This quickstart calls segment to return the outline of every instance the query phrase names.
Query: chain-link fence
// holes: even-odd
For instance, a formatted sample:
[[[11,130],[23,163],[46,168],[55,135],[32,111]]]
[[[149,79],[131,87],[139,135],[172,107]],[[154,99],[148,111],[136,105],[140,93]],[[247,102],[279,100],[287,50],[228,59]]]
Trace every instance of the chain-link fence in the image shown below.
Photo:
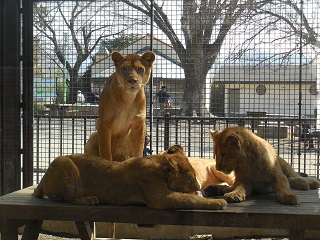
[[[106,80],[115,70],[110,55],[114,50],[126,54],[142,54],[151,49],[156,55],[152,75],[145,89],[147,97],[147,130],[150,140],[146,147],[147,151],[158,153],[169,145],[177,143],[183,145],[189,156],[204,157],[213,157],[213,144],[208,133],[210,129],[221,129],[233,125],[245,126],[270,142],[279,154],[287,160],[298,171],[319,177],[319,149],[320,124],[317,109],[319,102],[318,88],[320,79],[318,74],[319,34],[319,0],[299,1],[292,0],[256,1],[125,1],[111,1],[46,1],[34,3],[34,141],[34,182],[38,182],[51,161],[58,155],[83,152],[83,147],[91,132],[95,130],[100,93]],[[162,104],[158,91],[165,91],[170,97],[171,107]]]

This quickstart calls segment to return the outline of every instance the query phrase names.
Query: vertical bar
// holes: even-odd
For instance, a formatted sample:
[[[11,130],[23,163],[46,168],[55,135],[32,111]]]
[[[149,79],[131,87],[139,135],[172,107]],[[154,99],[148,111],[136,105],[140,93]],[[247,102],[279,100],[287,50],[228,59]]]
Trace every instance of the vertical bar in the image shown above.
[[[170,114],[168,111],[165,115],[164,122],[164,150],[168,149],[169,147],[169,122]]]
[[[23,109],[23,188],[33,185],[33,1],[29,0],[23,0],[23,32],[22,30],[23,36],[23,93],[22,97]]]
[[[37,134],[36,135],[37,139],[36,148],[37,146],[36,163],[36,167],[37,173],[36,182],[39,183],[40,181],[40,177],[39,179],[40,170],[39,172],[40,168],[39,164],[40,158],[39,148],[40,146],[40,128],[39,117],[40,119],[39,115],[36,116],[37,120],[37,132],[36,130]]]
[[[150,118],[149,119],[149,128],[150,142],[149,144],[150,148],[150,152],[154,151],[152,146],[153,146],[152,142],[153,136],[152,137],[153,129],[153,106],[154,102],[153,97],[153,75],[152,71],[150,76],[149,83],[149,91],[150,95],[149,104],[150,104],[149,109]],[[150,50],[153,51],[153,33],[154,9],[153,0],[151,0],[151,14],[150,18],[151,22],[150,27]],[[146,152],[146,149],[144,149],[144,152]],[[145,148],[147,147],[146,145]]]
[[[83,121],[84,119],[84,133],[83,138],[84,136],[84,141],[83,146],[85,146],[86,142],[87,128],[87,119],[85,115]]]
[[[63,113],[61,113],[60,118],[60,155],[63,155]]]
[[[204,144],[203,145],[204,135],[204,123],[202,119],[200,121],[200,154],[201,158],[203,158]]]
[[[73,115],[71,119],[72,123],[72,154],[74,154],[75,142],[75,118]]]
[[[192,119],[188,118],[188,156],[191,156],[191,120]]]
[[[2,12],[0,16],[0,36],[1,40],[0,49],[0,65],[0,80],[1,84],[0,93],[0,107],[2,112],[0,124],[1,130],[0,177],[0,194],[6,194],[21,188],[21,104],[20,100],[21,90],[21,69],[20,64],[21,42],[21,29],[20,6],[20,0],[2,0],[0,4],[0,8]]]

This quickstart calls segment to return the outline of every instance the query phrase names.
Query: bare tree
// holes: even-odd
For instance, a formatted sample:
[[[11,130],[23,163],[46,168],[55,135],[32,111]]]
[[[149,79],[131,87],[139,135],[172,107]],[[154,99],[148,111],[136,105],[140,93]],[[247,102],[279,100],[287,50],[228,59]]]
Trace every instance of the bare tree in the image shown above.
[[[208,114],[208,110],[204,106],[204,86],[207,74],[216,60],[218,56],[224,40],[230,30],[240,17],[247,12],[257,7],[258,4],[265,4],[266,1],[260,1],[248,0],[244,1],[232,0],[182,0],[181,27],[183,38],[178,36],[163,8],[154,1],[153,5],[154,9],[154,20],[158,27],[166,34],[180,59],[185,75],[186,86],[183,97],[182,114],[191,115],[195,112],[201,116]],[[133,8],[150,16],[152,10],[150,2],[146,0],[142,0],[138,1],[140,4],[127,0],[120,0]]]
[[[270,49],[279,49],[276,53],[265,54],[263,58],[256,62],[256,65],[265,64],[268,62],[272,63],[276,61],[284,64],[295,58],[291,57],[301,53],[308,52],[308,59],[303,59],[303,63],[311,63],[319,54],[320,41],[319,40],[319,23],[317,22],[319,15],[317,10],[320,6],[320,0],[315,0],[309,1],[306,3],[296,0],[273,0],[254,9],[252,9],[251,14],[247,16],[241,21],[243,25],[246,25],[241,34],[245,34],[244,31],[250,36],[234,48],[233,52],[230,56],[236,60],[240,58],[245,58],[245,54],[255,48],[262,45],[268,44]],[[269,36],[273,36],[273,39],[265,40]],[[280,48],[276,46],[283,46]]]
[[[91,55],[102,39],[120,34],[137,23],[137,19],[130,18],[126,19],[116,11],[109,11],[115,6],[119,7],[118,2],[113,0],[100,2],[98,1],[101,5],[97,6],[95,1],[84,2],[82,1],[59,1],[48,3],[34,3],[34,26],[36,30],[38,39],[47,39],[51,44],[45,45],[46,57],[60,67],[62,71],[67,70],[69,76],[68,85],[70,93],[68,102],[73,103],[76,101],[77,90],[82,88],[84,84],[79,75],[79,71],[82,65]],[[106,11],[108,17],[101,18],[96,16],[99,14],[104,15]]]
[[[264,31],[283,31],[279,23],[289,25],[284,29],[290,29],[290,32],[282,32],[282,41],[286,41],[293,35],[297,36],[301,33],[298,26],[301,15],[304,27],[302,36],[306,44],[312,44],[315,46],[319,45],[318,35],[308,21],[307,17],[301,11],[298,1],[290,0],[245,0],[241,1],[237,0],[184,0],[182,1],[176,1],[176,8],[181,2],[181,29],[183,36],[178,35],[164,9],[164,0],[161,5],[157,3],[161,1],[153,1],[154,16],[154,20],[157,25],[166,35],[170,41],[179,57],[185,73],[186,86],[183,97],[183,102],[182,111],[187,115],[191,115],[194,111],[199,115],[205,115],[207,111],[204,106],[204,87],[206,76],[218,57],[224,42],[229,32],[233,30],[241,27],[247,32],[246,26],[252,24],[252,35],[247,38],[243,46],[255,40]],[[150,1],[144,0],[135,1],[121,0],[129,6],[150,16],[152,10]],[[276,11],[269,11],[271,5],[277,7]],[[294,48],[286,52],[287,56],[298,48]],[[260,41],[266,41],[262,37]],[[292,12],[296,13],[292,17]],[[278,55],[283,58],[283,54]]]

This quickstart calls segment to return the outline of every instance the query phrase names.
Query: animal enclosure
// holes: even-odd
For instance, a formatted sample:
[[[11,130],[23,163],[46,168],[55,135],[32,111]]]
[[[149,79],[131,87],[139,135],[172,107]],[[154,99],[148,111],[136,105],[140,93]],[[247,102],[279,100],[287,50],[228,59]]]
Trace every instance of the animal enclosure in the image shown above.
[[[38,183],[51,161],[59,155],[83,152],[84,145],[95,128],[100,94],[105,81],[115,70],[110,54],[114,51],[119,51],[123,54],[142,54],[150,50],[157,54],[151,77],[145,88],[147,99],[147,133],[149,137],[145,147],[145,154],[161,152],[170,145],[178,143],[184,147],[189,156],[200,157],[213,157],[213,144],[208,133],[210,129],[217,130],[234,125],[246,126],[273,145],[279,155],[288,161],[296,170],[319,178],[320,156],[320,114],[317,110],[320,103],[318,91],[320,85],[319,64],[319,0],[300,1],[296,0],[250,1],[168,1],[124,1],[38,1],[22,7],[24,28],[21,37],[23,43],[32,36],[32,42],[23,46],[22,58],[29,63],[29,79],[24,72],[21,88],[24,105],[32,108],[23,107],[22,143],[25,155],[33,159],[26,166],[22,166],[24,176],[32,173],[32,183]],[[162,109],[157,93],[164,87],[170,97],[171,107]],[[27,185],[26,178],[22,176],[22,184]],[[1,143],[5,142],[5,135],[1,134]],[[6,116],[6,107],[0,116]],[[3,98],[0,106],[5,106]],[[32,138],[28,143],[28,136]]]

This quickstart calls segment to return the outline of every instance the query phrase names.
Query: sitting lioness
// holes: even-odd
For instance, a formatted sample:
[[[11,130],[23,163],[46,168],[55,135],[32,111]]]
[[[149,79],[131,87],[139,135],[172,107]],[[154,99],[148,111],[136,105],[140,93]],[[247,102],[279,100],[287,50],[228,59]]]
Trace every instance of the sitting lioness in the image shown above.
[[[146,133],[146,98],[144,90],[145,85],[148,83],[153,63],[156,55],[152,52],[147,52],[141,56],[136,54],[124,56],[118,52],[113,52],[111,56],[115,66],[116,70],[107,80],[100,96],[99,107],[99,117],[97,121],[98,148],[100,157],[108,160],[121,161],[131,157],[137,157],[143,155],[144,142]],[[87,153],[87,146],[85,146],[84,153]],[[90,141],[91,135],[88,142]]]
[[[115,204],[119,205],[140,204],[146,205],[151,208],[160,209],[209,209],[213,210],[224,209],[227,202],[223,199],[208,199],[192,194],[199,189],[194,170],[191,166],[181,146],[176,144],[163,153],[146,157],[134,157],[121,162],[110,161],[97,157],[89,155],[79,154],[57,157],[51,164],[39,184],[34,191],[35,196],[41,198],[46,196],[53,200],[71,202],[75,204],[94,205],[99,203],[106,204]]]
[[[272,145],[265,140],[256,135],[251,131],[242,127],[229,127],[221,131],[211,131],[210,133],[214,143],[214,151],[216,158],[216,169],[228,174],[234,170],[235,178],[235,183],[229,188],[224,188],[224,198],[229,202],[241,202],[253,192],[260,193],[266,193],[272,191],[276,192],[277,201],[283,204],[295,205],[300,203],[300,198],[291,191],[290,187],[303,190],[316,189],[320,187],[320,182],[315,179],[301,177],[284,159],[277,155]],[[210,187],[205,190],[206,196],[211,193]]]

